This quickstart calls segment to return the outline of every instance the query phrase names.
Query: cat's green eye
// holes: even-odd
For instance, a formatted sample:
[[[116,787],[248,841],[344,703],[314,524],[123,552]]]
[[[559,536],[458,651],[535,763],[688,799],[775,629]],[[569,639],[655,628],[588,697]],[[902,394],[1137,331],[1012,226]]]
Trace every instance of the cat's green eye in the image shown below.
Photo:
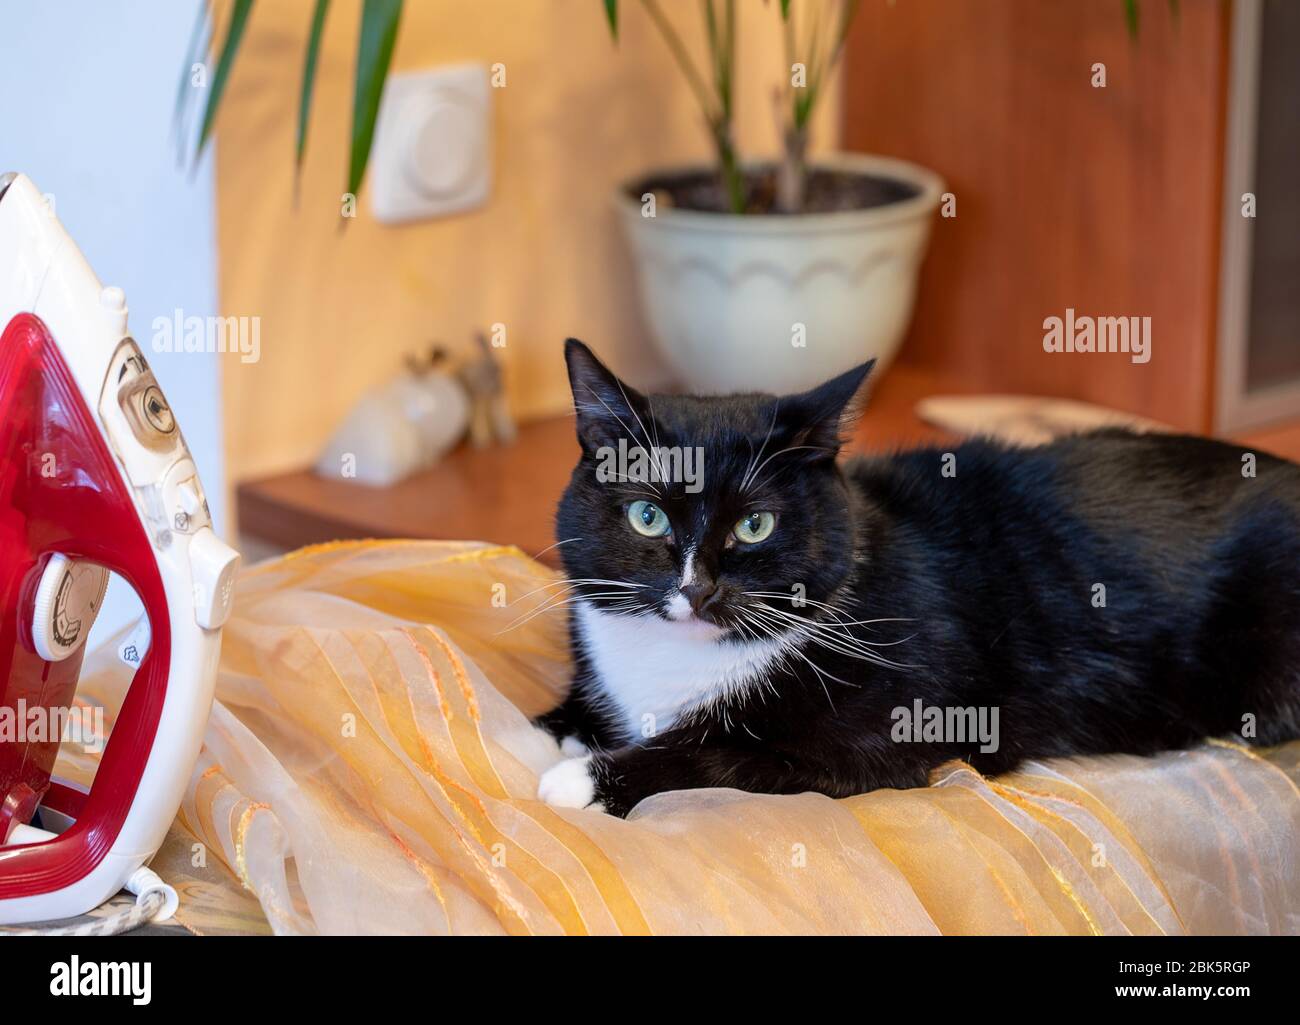
[[[763,511],[757,511],[749,514],[740,520],[733,529],[734,536],[743,543],[754,544],[764,540],[772,533],[776,521],[774,513]]]
[[[635,501],[628,507],[627,516],[629,522],[637,533],[647,537],[662,537],[669,533],[670,525],[667,515],[656,505],[647,501]]]

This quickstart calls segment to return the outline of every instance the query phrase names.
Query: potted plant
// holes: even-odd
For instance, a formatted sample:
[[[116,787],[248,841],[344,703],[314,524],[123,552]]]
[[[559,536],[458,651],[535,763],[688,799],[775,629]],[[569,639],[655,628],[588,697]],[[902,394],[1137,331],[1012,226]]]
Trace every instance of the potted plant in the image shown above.
[[[733,145],[733,88],[736,29],[735,0],[701,0],[708,66],[701,71],[658,0],[640,0],[640,6],[662,37],[699,102],[716,157],[713,166],[658,169],[640,175],[616,190],[616,203],[631,244],[650,327],[672,369],[692,388],[708,391],[756,390],[786,392],[808,387],[868,358],[877,359],[877,375],[893,357],[908,326],[933,215],[945,187],[936,173],[906,162],[877,156],[842,154],[810,161],[806,150],[812,115],[839,58],[859,3],[855,0],[811,4],[803,13],[789,0],[770,5],[783,23],[788,79],[777,95],[782,121],[782,151],[777,161],[742,162]],[[605,13],[616,41],[619,28],[619,0],[604,0]]]
[[[746,163],[737,156],[732,136],[737,0],[700,0],[709,64],[703,74],[657,0],[638,0],[677,62],[699,102],[716,155],[714,166],[648,171],[617,190],[617,202],[636,257],[641,288],[652,328],[669,362],[683,381],[700,390],[758,389],[783,392],[812,384],[865,359],[876,357],[878,376],[895,353],[911,317],[919,268],[944,182],[932,172],[897,159],[843,153],[809,162],[806,149],[812,115],[842,51],[860,0],[823,0],[811,4],[765,0],[783,22],[789,80],[778,96],[783,125],[779,160]],[[354,98],[345,192],[353,197],[362,185],[400,20],[403,0],[364,0],[357,40]],[[211,81],[197,74],[209,49],[207,8],[202,4],[177,98],[177,138],[189,139],[187,114],[199,80],[209,85],[196,140],[200,149],[209,140],[254,0],[233,0]],[[304,54],[294,152],[296,169],[304,160],[317,64],[330,0],[315,0]],[[1132,37],[1138,35],[1140,0],[1119,0]],[[601,0],[613,38],[619,35],[619,0]],[[1176,16],[1179,0],[1167,0]]]

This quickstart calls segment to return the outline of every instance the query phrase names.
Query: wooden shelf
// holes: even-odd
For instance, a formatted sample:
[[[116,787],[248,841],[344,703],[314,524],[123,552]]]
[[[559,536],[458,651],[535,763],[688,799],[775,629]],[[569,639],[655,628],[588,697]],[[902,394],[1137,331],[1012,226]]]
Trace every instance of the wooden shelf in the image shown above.
[[[308,469],[241,484],[236,491],[241,533],[285,550],[340,538],[419,538],[486,541],[514,545],[552,565],[558,564],[554,532],[554,510],[579,454],[571,415],[525,424],[514,445],[480,450],[463,445],[431,469],[386,489],[318,477]],[[956,439],[918,419],[914,411],[917,401],[930,395],[968,393],[969,387],[902,364],[889,369],[871,396],[849,449],[858,452],[885,451]],[[1239,435],[1235,440],[1287,458],[1300,459],[1300,425],[1291,424]]]

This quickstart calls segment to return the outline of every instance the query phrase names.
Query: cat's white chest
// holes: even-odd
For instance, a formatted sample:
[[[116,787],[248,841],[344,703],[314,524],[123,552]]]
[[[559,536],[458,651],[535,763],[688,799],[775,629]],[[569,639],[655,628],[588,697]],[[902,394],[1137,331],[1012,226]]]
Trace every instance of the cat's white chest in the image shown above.
[[[723,643],[706,624],[671,622],[654,616],[630,617],[600,611],[582,601],[576,607],[577,626],[587,654],[600,681],[602,695],[609,709],[624,726],[629,741],[639,741],[668,730],[683,711],[701,707],[754,685],[779,654],[784,642],[776,640],[743,644]]]

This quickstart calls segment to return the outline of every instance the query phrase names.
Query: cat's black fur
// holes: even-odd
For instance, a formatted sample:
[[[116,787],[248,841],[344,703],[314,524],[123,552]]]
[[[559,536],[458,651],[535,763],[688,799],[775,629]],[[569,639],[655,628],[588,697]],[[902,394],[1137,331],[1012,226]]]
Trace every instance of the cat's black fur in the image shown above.
[[[1243,448],[1200,438],[1105,430],[1022,450],[983,441],[836,463],[844,416],[869,364],[800,396],[643,397],[611,375],[580,342],[566,348],[584,452],[558,510],[558,537],[581,539],[560,548],[569,577],[634,581],[639,599],[662,603],[680,580],[683,541],[703,539],[697,558],[720,591],[704,612],[725,626],[755,602],[832,625],[831,604],[851,635],[878,648],[804,643],[801,657],[787,657],[762,686],[685,715],[659,735],[636,742],[602,711],[601,688],[575,631],[573,693],[542,723],[558,736],[575,734],[593,747],[594,800],[618,816],[660,791],[715,786],[778,794],[811,790],[839,797],[878,788],[925,786],[929,771],[948,759],[965,758],[985,774],[1010,770],[1024,759],[1120,752],[1149,754],[1218,736],[1269,744],[1300,735],[1300,467],[1259,452],[1253,477]],[[595,451],[623,434],[632,443],[704,447],[704,487],[696,496],[673,484],[661,504],[674,525],[668,538],[646,538],[631,530],[625,512],[645,486],[596,481]],[[998,708],[999,748],[984,754],[976,742],[897,742],[895,708],[927,707]],[[778,525],[768,539],[750,547],[724,541],[736,521],[756,508],[776,512]],[[753,464],[770,457],[747,495],[738,486]],[[807,605],[742,593],[793,594],[806,587]],[[855,655],[874,650],[894,666]]]

